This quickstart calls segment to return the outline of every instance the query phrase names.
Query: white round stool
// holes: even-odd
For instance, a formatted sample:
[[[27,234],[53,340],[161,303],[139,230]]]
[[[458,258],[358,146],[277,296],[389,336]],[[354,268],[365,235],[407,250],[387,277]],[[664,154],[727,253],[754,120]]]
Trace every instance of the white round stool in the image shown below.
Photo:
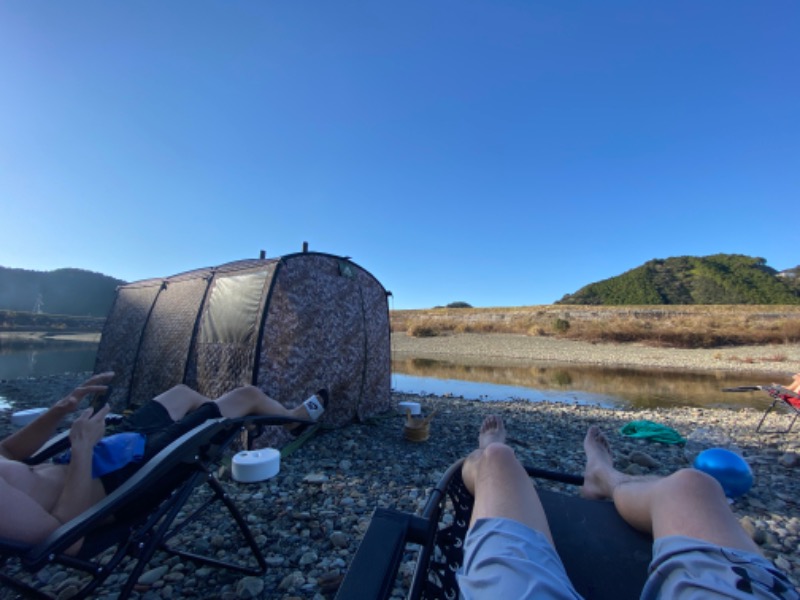
[[[280,470],[280,452],[272,448],[264,448],[259,450],[249,451],[243,451],[234,455],[232,462],[232,476],[235,481],[248,483],[263,481],[271,478],[278,474]]]

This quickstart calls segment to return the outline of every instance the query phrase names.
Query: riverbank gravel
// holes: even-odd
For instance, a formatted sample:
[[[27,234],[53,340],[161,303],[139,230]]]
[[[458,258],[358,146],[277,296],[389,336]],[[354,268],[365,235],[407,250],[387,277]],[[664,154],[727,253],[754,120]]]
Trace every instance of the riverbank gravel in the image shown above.
[[[751,466],[756,481],[750,492],[732,504],[736,516],[776,566],[788,573],[794,585],[800,585],[800,426],[788,435],[755,433],[762,411],[689,408],[637,410],[557,403],[498,402],[486,403],[459,397],[412,397],[395,394],[392,401],[414,400],[421,403],[426,414],[436,411],[427,442],[409,443],[402,435],[404,416],[394,413],[336,430],[323,430],[282,460],[281,473],[269,481],[251,484],[234,484],[226,473],[221,476],[239,506],[243,508],[271,567],[263,577],[245,577],[158,555],[152,562],[137,594],[140,598],[311,598],[318,600],[332,598],[376,507],[391,507],[410,512],[421,512],[430,491],[449,465],[475,448],[479,425],[488,414],[500,414],[507,423],[511,444],[523,462],[540,468],[580,474],[583,466],[582,439],[589,425],[596,424],[609,434],[617,467],[630,473],[667,474],[688,465],[694,452],[713,445],[739,449]],[[69,374],[49,378],[0,382],[0,395],[14,401],[16,409],[45,405],[81,382],[86,374]],[[691,442],[684,447],[651,443],[624,437],[618,432],[625,423],[643,418],[674,428]],[[41,586],[57,596],[67,598],[75,581],[60,569],[52,568],[37,577]],[[239,551],[227,545],[221,512],[197,540],[223,554]],[[411,576],[414,555],[406,553],[394,596],[401,599]],[[120,583],[115,575],[110,583],[96,597],[113,599]],[[576,494],[575,487],[544,481],[537,485]],[[0,432],[10,432],[9,411],[0,412]],[[639,351],[621,347],[613,360]],[[780,415],[774,425],[788,425],[788,416]],[[791,371],[790,363],[783,362],[778,372]],[[499,346],[496,355],[509,351]],[[14,596],[5,590],[4,598]]]
[[[498,362],[582,364],[603,366],[675,369],[695,371],[716,371],[765,373],[786,376],[800,371],[800,345],[733,346],[709,349],[690,349],[655,347],[642,344],[620,344],[583,342],[551,337],[514,334],[459,334],[428,337],[413,337],[403,333],[392,333],[392,354],[399,357],[410,356],[421,358],[442,359],[458,357],[478,360],[483,364]]]

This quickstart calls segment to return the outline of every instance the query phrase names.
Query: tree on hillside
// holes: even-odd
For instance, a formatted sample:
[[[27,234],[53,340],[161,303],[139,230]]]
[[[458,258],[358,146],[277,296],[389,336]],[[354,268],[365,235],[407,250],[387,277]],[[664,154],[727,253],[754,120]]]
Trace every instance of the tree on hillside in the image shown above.
[[[457,302],[453,302],[446,305],[446,308],[472,308],[472,307],[469,303],[461,301],[455,301]]]

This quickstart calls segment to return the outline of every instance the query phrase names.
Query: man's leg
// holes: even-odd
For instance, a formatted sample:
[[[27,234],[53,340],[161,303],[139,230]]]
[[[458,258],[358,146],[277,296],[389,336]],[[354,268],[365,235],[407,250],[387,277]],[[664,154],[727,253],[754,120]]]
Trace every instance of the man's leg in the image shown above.
[[[590,427],[584,442],[587,460],[584,485],[582,491],[584,497],[596,499],[610,498],[624,520],[639,530],[651,533],[655,539],[676,535],[692,537],[725,547],[760,553],[759,548],[742,528],[730,508],[721,487],[717,481],[705,473],[692,469],[685,469],[664,477],[629,476],[614,469],[612,456],[607,440],[597,427]]]
[[[233,390],[224,394],[215,400],[221,415],[227,418],[236,418],[248,415],[259,415],[282,416],[300,419],[308,419],[310,415],[303,403],[292,409],[288,409],[274,399],[266,395],[259,389],[253,386],[244,386]],[[161,394],[154,399],[165,407],[173,421],[178,421],[188,413],[198,408],[205,403],[213,401],[185,385],[181,384],[172,388]]]
[[[611,453],[606,438],[594,427],[588,431],[584,444],[587,458],[583,495],[590,498],[612,498],[619,513],[630,525],[654,535],[653,556],[648,579],[642,593],[642,599],[667,598],[677,600],[693,598],[757,600],[800,599],[787,578],[766,559],[738,522],[730,508],[719,483],[705,473],[691,469],[682,470],[665,477],[636,477],[626,475],[614,469]]]
[[[248,415],[256,415],[279,416],[303,419],[316,418],[309,411],[304,403],[299,404],[296,408],[288,409],[276,400],[267,395],[255,386],[246,386],[232,390],[215,400],[222,415],[228,418],[235,418]],[[317,405],[322,406],[321,400]]]
[[[201,404],[212,401],[210,399],[187,386],[183,384],[179,384],[155,397],[154,400],[165,407],[172,421],[177,421],[184,417],[187,413],[197,409]]]
[[[512,449],[505,444],[506,436],[505,426],[499,417],[489,416],[484,421],[481,427],[479,437],[479,448],[470,454],[464,462],[462,473],[465,484],[475,498],[470,528],[478,519],[498,517],[512,519],[542,533],[552,542],[552,537],[544,510],[532,482],[522,466],[516,458]]]
[[[475,498],[471,523],[465,540],[463,566],[457,575],[462,598],[521,598],[574,599],[579,598],[567,576],[565,569],[555,549],[545,513],[533,484],[511,448],[505,444],[506,430],[500,417],[490,416],[482,424],[479,436],[479,448],[468,456],[463,465],[462,474],[466,486]]]

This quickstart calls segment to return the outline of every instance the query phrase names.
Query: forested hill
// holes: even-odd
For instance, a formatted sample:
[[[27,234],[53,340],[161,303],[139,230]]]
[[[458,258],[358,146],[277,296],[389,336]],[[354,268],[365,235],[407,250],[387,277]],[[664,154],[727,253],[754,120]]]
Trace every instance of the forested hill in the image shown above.
[[[555,304],[600,305],[658,305],[717,304],[800,304],[800,279],[798,275],[799,267],[780,272],[767,266],[764,259],[740,255],[720,254],[703,257],[692,257],[688,256],[651,260],[641,266],[615,277],[585,286],[573,294],[568,294]]]
[[[67,268],[46,272],[0,267],[0,309],[51,314],[102,317],[106,317],[114,300],[116,287],[126,282],[99,273],[78,269]]]

